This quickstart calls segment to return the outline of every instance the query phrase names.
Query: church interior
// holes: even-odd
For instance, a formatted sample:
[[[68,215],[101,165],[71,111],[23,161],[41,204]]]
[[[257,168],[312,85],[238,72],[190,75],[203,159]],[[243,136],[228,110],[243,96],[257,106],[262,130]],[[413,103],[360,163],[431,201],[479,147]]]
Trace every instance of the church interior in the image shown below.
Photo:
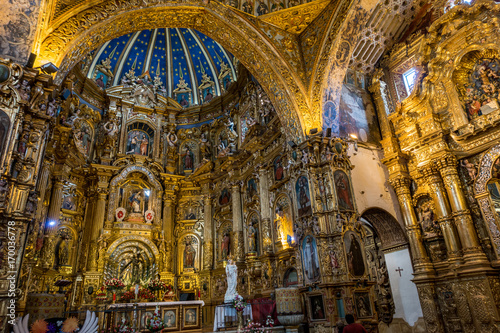
[[[370,333],[500,332],[500,126],[500,22],[500,0],[192,0],[3,0],[0,28],[0,330],[6,332],[72,332],[85,322],[82,332],[212,332],[216,331],[310,333],[340,332],[349,314]]]

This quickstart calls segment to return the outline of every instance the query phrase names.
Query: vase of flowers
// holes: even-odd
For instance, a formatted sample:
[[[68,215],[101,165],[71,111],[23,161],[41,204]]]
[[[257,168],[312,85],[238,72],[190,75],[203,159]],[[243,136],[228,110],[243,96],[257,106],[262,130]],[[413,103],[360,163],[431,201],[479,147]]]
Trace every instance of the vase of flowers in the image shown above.
[[[243,328],[242,333],[263,333],[268,331],[269,330],[265,327],[264,327],[259,323],[251,322],[250,319],[246,327]]]
[[[149,301],[153,300],[155,297],[155,295],[149,290],[145,288],[141,287],[140,286],[139,291],[137,297],[138,299],[146,301],[146,302]]]
[[[167,289],[167,285],[164,281],[157,279],[153,280],[151,280],[148,284],[147,288],[156,295],[156,300],[159,301],[161,300],[160,296],[161,292],[166,290]]]
[[[123,289],[125,286],[123,282],[120,279],[114,278],[103,281],[107,290],[111,291],[113,296],[112,297],[113,304],[116,300],[116,292],[119,290]]]
[[[242,296],[238,295],[236,295],[234,299],[232,301],[232,306],[236,309],[237,313],[238,325],[238,331],[241,331],[243,328],[243,312],[247,304],[244,300]]]
[[[153,317],[146,322],[146,327],[149,331],[153,333],[158,332],[164,329],[165,325],[161,317],[160,311],[158,305],[153,313]]]

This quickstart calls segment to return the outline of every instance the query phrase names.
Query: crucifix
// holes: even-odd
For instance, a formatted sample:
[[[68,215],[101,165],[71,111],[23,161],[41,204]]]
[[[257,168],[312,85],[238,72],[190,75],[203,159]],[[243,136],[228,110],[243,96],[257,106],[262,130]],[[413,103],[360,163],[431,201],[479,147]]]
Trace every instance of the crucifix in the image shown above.
[[[404,270],[398,266],[398,269],[394,270],[397,271],[399,274],[401,278],[401,272]]]

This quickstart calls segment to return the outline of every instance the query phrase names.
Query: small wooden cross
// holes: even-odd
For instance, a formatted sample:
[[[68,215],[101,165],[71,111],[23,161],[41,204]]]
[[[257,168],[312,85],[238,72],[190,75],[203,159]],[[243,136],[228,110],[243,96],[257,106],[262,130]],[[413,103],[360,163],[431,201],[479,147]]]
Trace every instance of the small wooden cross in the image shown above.
[[[398,269],[395,270],[396,272],[397,270],[401,278],[401,272],[404,270],[398,266]]]

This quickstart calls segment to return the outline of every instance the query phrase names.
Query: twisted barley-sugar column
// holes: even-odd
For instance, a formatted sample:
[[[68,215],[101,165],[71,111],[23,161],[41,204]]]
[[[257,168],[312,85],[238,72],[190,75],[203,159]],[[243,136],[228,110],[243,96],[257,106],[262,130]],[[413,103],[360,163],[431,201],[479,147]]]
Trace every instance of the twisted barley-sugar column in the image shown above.
[[[213,234],[212,230],[213,226],[212,209],[212,200],[210,194],[210,190],[209,183],[202,184],[204,207],[204,227],[203,262],[203,267],[205,270],[209,270],[213,268]]]
[[[454,264],[458,264],[462,263],[461,254],[461,246],[459,237],[453,221],[453,217],[451,214],[451,210],[446,191],[439,172],[434,166],[430,165],[422,169],[424,175],[431,189],[431,196],[435,204],[435,210],[440,228],[442,232],[447,250],[448,260]]]
[[[260,201],[261,225],[263,247],[265,252],[272,252],[271,227],[271,208],[269,204],[269,190],[267,173],[267,169],[262,166],[259,170],[259,179]]]
[[[96,193],[97,191],[97,196],[94,208],[91,230],[90,234],[90,238],[89,257],[88,255],[89,260],[87,263],[87,271],[95,271],[97,267],[97,260],[95,260],[97,257],[97,240],[99,236],[100,232],[104,226],[106,202],[108,192],[107,188],[98,187]]]
[[[452,214],[461,243],[464,260],[468,267],[471,267],[470,264],[482,264],[489,265],[487,259],[480,246],[479,241],[466,201],[462,188],[457,169],[458,162],[456,158],[453,154],[448,154],[439,159],[436,163],[443,179],[450,203]]]
[[[244,261],[244,250],[243,229],[243,225],[241,203],[241,197],[240,186],[238,181],[231,186],[232,192],[232,202],[233,224],[233,236],[231,240],[231,254],[236,257],[237,261]]]
[[[433,269],[422,240],[421,232],[412,203],[409,185],[410,187],[410,178],[403,176],[399,176],[390,180],[391,184],[395,189],[402,212],[403,217],[406,228],[414,264],[415,273],[430,273]]]

